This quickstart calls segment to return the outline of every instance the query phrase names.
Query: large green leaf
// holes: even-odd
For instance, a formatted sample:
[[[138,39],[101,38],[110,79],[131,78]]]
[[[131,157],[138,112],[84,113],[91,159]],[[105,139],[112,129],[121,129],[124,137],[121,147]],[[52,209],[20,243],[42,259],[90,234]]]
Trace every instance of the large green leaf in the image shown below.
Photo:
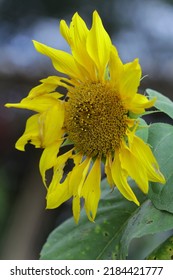
[[[154,105],[154,106],[162,112],[166,114],[173,119],[173,102],[167,97],[156,91],[151,89],[147,89],[146,92],[149,97],[149,99],[152,99],[153,97],[157,97],[157,99]]]
[[[173,236],[170,237],[164,242],[159,246],[151,253],[150,254],[146,259],[151,260],[173,260]]]
[[[137,136],[144,140],[144,142],[147,142],[148,140],[148,129],[149,127],[144,119],[140,118],[138,119],[139,121],[139,123],[136,133]]]
[[[121,235],[121,230],[123,226],[134,211],[136,211],[137,207],[135,204],[124,199],[120,193],[115,188],[114,192],[110,192],[107,182],[104,179],[102,182],[102,189],[104,189],[102,196],[103,196],[99,204],[99,208],[96,219],[96,222],[94,223],[89,222],[83,209],[80,220],[78,225],[75,224],[73,218],[69,219],[51,233],[48,239],[41,252],[41,259],[101,259],[105,258],[112,259],[116,258],[117,253],[116,246],[118,246],[119,239]],[[138,195],[143,203],[144,198],[143,194],[138,190]],[[110,246],[111,250],[105,254],[105,250]]]
[[[130,243],[133,238],[143,236],[147,234],[159,232],[173,228],[173,217],[170,213],[158,210],[146,198],[131,181],[131,184],[141,203],[141,207],[137,207],[135,204],[124,199],[117,189],[112,193],[108,192],[108,185],[104,179],[102,182],[102,188],[106,190],[103,193],[103,197],[100,202],[98,211],[95,223],[89,222],[84,211],[82,211],[79,225],[75,225],[73,218],[69,219],[51,233],[41,252],[41,259],[91,259],[125,259],[128,253],[128,248]]]
[[[173,215],[167,212],[156,209],[149,199],[143,203],[143,204],[130,218],[124,228],[121,239],[120,244],[121,244],[120,249],[120,259],[124,259],[126,257],[130,243],[133,238],[139,238],[146,235],[160,232],[168,230],[173,228]]]
[[[153,151],[159,163],[160,168],[166,179],[166,184],[162,185],[158,183],[151,184],[151,186],[149,194],[150,198],[156,207],[161,210],[165,210],[170,212],[173,213],[173,126],[172,126],[168,124],[158,123],[156,124],[152,124],[149,128],[149,135],[148,140],[149,144],[153,147],[152,151]]]

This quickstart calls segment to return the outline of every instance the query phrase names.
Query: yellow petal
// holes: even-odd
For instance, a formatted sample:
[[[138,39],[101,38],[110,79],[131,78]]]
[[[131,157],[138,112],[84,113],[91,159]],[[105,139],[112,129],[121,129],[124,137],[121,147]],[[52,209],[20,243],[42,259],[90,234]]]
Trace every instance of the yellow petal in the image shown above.
[[[65,164],[69,158],[72,158],[72,155],[73,149],[72,149],[67,152],[57,157],[56,162],[56,164],[54,166],[54,175],[56,175],[56,177],[58,173],[58,177],[61,179],[63,174],[63,171]]]
[[[69,188],[73,194],[73,200],[72,205],[73,215],[76,223],[78,223],[78,222],[80,215],[80,205],[81,189],[84,183],[90,164],[91,160],[92,159],[87,157],[82,163],[76,165],[73,169],[70,176],[69,181]],[[81,157],[82,159],[82,156]]]
[[[69,192],[69,180],[70,172],[67,177],[63,183],[59,183],[60,179],[60,173],[54,173],[54,175],[51,183],[48,189],[47,195],[46,197],[47,203],[46,208],[49,209],[53,209],[58,207],[63,203],[69,199],[72,195],[73,194]]]
[[[91,158],[87,157],[83,162],[78,165],[76,165],[73,169],[70,177],[69,184],[70,188],[73,189],[73,193],[74,197],[76,195],[81,196],[81,189],[83,185],[85,179],[88,172],[89,166],[90,166]]]
[[[65,21],[66,20],[61,20],[60,23],[60,32],[61,34],[65,39],[70,46],[71,46],[73,45],[72,40],[70,33],[70,30]]]
[[[77,49],[78,45],[79,44],[82,48],[82,44],[85,47],[87,35],[89,31],[84,21],[78,14],[79,13],[75,13],[72,19],[72,21],[70,25],[70,32],[71,36],[73,39],[73,43]]]
[[[95,66],[87,51],[86,46],[86,42],[88,34],[88,29],[85,23],[81,17],[76,13],[73,17],[72,22],[70,26],[71,36],[73,39],[73,43],[72,52],[73,56],[78,63],[78,66],[83,74],[85,78],[85,80],[89,80],[93,81],[97,80],[97,78]]]
[[[80,208],[81,210],[80,202],[80,198],[77,194],[76,196],[73,196],[72,206],[73,216],[76,223],[77,224],[79,220],[80,216]]]
[[[72,55],[69,54],[63,51],[52,48],[38,42],[34,41],[33,42],[36,49],[36,50],[45,55],[51,58],[53,64],[56,70],[67,75],[72,78],[79,80],[81,79],[82,82],[83,78]]]
[[[89,80],[94,81],[96,80],[96,72],[94,64],[92,60],[88,54],[86,48],[86,41],[88,32],[89,32],[87,27],[85,23],[82,18],[77,14],[79,13],[75,13],[72,19],[72,21],[69,29],[65,21],[61,21],[60,26],[60,31],[71,47],[73,56],[75,60],[78,63],[78,67],[82,73],[85,80],[91,79]]]
[[[57,99],[62,96],[63,95],[61,95],[57,93],[54,93],[50,94],[45,94],[41,96],[36,97],[31,99],[27,97],[23,99],[22,99],[20,103],[8,103],[7,102],[6,107],[12,107],[16,108],[27,109],[32,110],[38,112],[43,112],[48,109],[55,105],[56,105],[57,102],[60,102]]]
[[[131,151],[131,150],[126,147],[124,143],[120,151],[120,159],[122,168],[127,171],[127,174],[133,179],[134,179],[137,184],[142,191],[146,194],[148,193],[148,177],[146,171],[146,170],[141,162]]]
[[[60,139],[63,133],[63,129],[62,129],[64,121],[64,103],[62,102],[56,102],[56,103],[53,107],[46,111],[41,114],[39,120],[40,130],[40,134],[42,139],[42,143],[43,147],[46,147],[50,145]]]
[[[111,155],[107,155],[106,158],[105,169],[105,173],[107,177],[107,180],[111,188],[112,186],[113,188],[114,183],[111,172],[112,161],[112,157]]]
[[[69,172],[66,178],[63,183],[60,183],[61,180],[63,176],[63,171],[65,164],[66,163],[68,159],[72,157],[72,153],[73,149],[71,149],[71,150],[60,156],[56,159],[56,163],[54,167],[53,176],[52,180],[48,189],[47,198],[46,196],[47,202],[47,208],[55,208],[57,207],[67,200],[72,196],[72,193],[69,188],[69,179],[71,172]]]
[[[101,160],[98,158],[97,158],[94,163],[92,168],[83,186],[82,193],[83,198],[84,196],[85,202],[85,208],[88,218],[90,221],[94,221],[97,212],[98,204],[100,199],[101,193],[100,187],[101,173],[101,165],[100,167]]]
[[[117,50],[113,45],[111,48],[109,64],[110,78],[110,82],[112,85],[113,86],[117,87],[119,83],[120,79],[123,69],[123,65],[121,59],[119,57]]]
[[[156,98],[154,98],[150,100],[145,96],[140,94],[136,94],[133,99],[129,102],[127,106],[129,110],[129,111],[133,112],[137,114],[141,114],[141,113],[145,112],[145,109],[154,106],[155,102],[156,102]]]
[[[50,76],[46,78],[41,80],[41,84],[31,89],[31,91],[29,93],[28,97],[33,98],[37,96],[38,96],[55,91],[58,86],[63,84],[61,83],[62,77],[52,76]],[[59,97],[63,96],[62,95],[58,93]]]
[[[119,91],[124,101],[125,102],[126,102],[128,108],[128,105],[129,101],[133,99],[137,91],[138,87],[140,83],[141,75],[141,68],[137,58],[132,62],[128,63],[124,65],[124,68],[122,73],[120,82]]]
[[[139,205],[139,202],[136,197],[134,193],[131,188],[127,182],[127,179],[128,175],[126,171],[122,169],[121,164],[119,157],[119,153],[118,149],[115,153],[114,160],[112,164],[112,170],[111,168],[112,176],[112,177],[116,186],[124,197],[129,200],[132,201],[138,205]]]
[[[26,127],[24,133],[18,140],[15,145],[16,149],[23,151],[25,150],[25,145],[29,142],[35,146],[37,148],[42,146],[42,141],[40,137],[39,128],[39,121],[40,114],[35,114],[28,119],[26,123]]]
[[[63,141],[62,139],[45,148],[41,156],[39,166],[40,171],[44,185],[46,186],[45,173],[48,169],[52,168],[55,164],[57,159],[57,155],[59,151],[59,149]]]
[[[155,182],[165,183],[165,179],[163,175],[160,171],[159,166],[150,148],[147,144],[143,142],[143,140],[136,136],[134,136],[133,141],[131,144],[131,148],[133,152],[138,158],[145,167],[148,175],[149,180]]]
[[[97,67],[98,75],[101,80],[104,80],[105,71],[110,57],[111,46],[112,44],[109,36],[105,30],[103,26],[102,22],[96,10],[93,14],[93,22],[92,27],[87,37],[86,48],[87,46],[87,51],[89,55],[92,59]]]

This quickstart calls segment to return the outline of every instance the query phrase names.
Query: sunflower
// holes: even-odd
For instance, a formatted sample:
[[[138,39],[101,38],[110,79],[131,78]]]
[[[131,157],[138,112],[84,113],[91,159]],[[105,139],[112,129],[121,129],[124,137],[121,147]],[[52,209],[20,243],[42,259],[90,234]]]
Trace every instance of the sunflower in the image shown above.
[[[149,146],[140,138],[136,134],[139,124],[138,117],[142,115],[146,109],[154,105],[156,99],[150,100],[137,92],[141,77],[141,68],[137,58],[129,63],[123,64],[114,45],[104,28],[98,13],[94,10],[92,25],[89,30],[81,17],[75,12],[69,27],[63,19],[60,23],[60,32],[71,48],[71,54],[47,46],[36,41],[33,41],[36,50],[50,58],[56,70],[64,76],[51,76],[41,80],[41,84],[35,87],[29,92],[28,96],[16,104],[6,104],[7,107],[12,107],[32,110],[36,113],[28,119],[24,133],[16,143],[16,148],[23,151],[28,142],[32,144],[37,148],[43,148],[39,166],[42,178],[47,190],[47,208],[55,208],[72,197],[72,209],[75,221],[78,222],[80,216],[81,198],[83,198],[85,210],[89,220],[94,221],[96,214],[101,193],[100,187],[101,177],[101,163],[102,163],[110,188],[116,186],[125,198],[139,205],[139,201],[128,183],[128,177],[132,178],[137,184],[143,193],[147,194],[149,186],[149,181],[165,183],[164,177],[160,171],[158,164]],[[49,168],[53,170],[52,177],[48,187],[46,180],[46,172]],[[71,159],[72,167],[66,175],[64,171],[65,166]],[[67,93],[61,94],[58,90],[63,87]],[[62,153],[62,146],[67,146],[66,152]]]

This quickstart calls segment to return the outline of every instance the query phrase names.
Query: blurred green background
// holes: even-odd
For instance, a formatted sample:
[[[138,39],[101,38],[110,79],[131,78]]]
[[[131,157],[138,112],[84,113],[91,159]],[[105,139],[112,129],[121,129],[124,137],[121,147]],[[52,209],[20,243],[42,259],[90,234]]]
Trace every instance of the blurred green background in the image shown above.
[[[0,227],[0,259],[38,259],[40,250],[51,230],[71,215],[70,201],[59,208],[54,210],[45,210],[45,190],[39,173],[38,166],[41,151],[27,145],[25,153],[15,150],[14,145],[19,136],[23,133],[26,119],[31,113],[24,110],[8,109],[3,106],[8,102],[17,102],[27,95],[30,89],[38,84],[40,79],[56,74],[49,59],[36,52],[32,44],[32,39],[36,40],[56,48],[70,51],[59,32],[59,22],[62,18],[70,22],[72,15],[77,11],[84,19],[90,28],[92,13],[96,8],[102,18],[105,27],[119,51],[120,56],[125,63],[138,57],[143,70],[143,76],[148,75],[142,80],[140,89],[142,93],[145,88],[149,87],[161,92],[173,100],[173,1],[155,0],[57,0],[32,0],[28,1],[20,0],[0,0],[0,121]],[[162,234],[152,238],[146,238],[141,242],[137,241],[132,244],[130,258],[142,258],[146,249],[151,246],[154,240],[166,237]],[[171,123],[171,120],[160,114],[155,114],[155,118],[148,121],[166,121]]]

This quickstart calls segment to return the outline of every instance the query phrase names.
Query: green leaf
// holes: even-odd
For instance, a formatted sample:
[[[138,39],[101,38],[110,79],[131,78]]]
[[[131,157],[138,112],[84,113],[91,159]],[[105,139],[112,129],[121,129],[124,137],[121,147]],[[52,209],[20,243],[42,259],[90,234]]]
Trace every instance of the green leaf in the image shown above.
[[[148,129],[149,127],[144,119],[140,118],[138,119],[139,121],[139,125],[137,130],[135,134],[139,137],[145,141],[143,142],[147,142],[148,140]]]
[[[152,124],[149,128],[149,133],[148,142],[153,148],[152,150],[155,156],[159,163],[160,168],[166,179],[166,184],[164,185],[157,183],[152,183],[150,189],[149,196],[156,208],[160,209],[161,210],[165,210],[170,212],[173,213],[173,126],[172,126],[168,124],[158,123],[156,124]]]
[[[161,111],[162,112],[166,114],[173,119],[173,102],[167,97],[166,97],[160,93],[154,90],[150,89],[146,89],[146,92],[149,97],[149,99],[153,99],[153,97],[157,97],[157,99],[154,105],[154,107],[155,107]]]
[[[146,200],[143,204],[130,218],[127,223],[127,224],[124,228],[124,229],[120,243],[121,244],[120,249],[120,259],[124,259],[126,257],[130,243],[133,238],[139,238],[146,235],[160,232],[168,230],[173,228],[173,215],[167,212],[161,211],[155,208],[153,204],[152,204],[150,200]]]
[[[151,260],[173,260],[173,236],[172,236],[168,238],[165,242],[160,245],[151,253],[150,254],[146,259]]]
[[[91,260],[98,259],[125,259],[128,254],[128,248],[130,243],[133,238],[142,236],[151,233],[159,232],[173,228],[173,217],[170,213],[157,210],[146,198],[137,187],[133,181],[129,181],[139,200],[142,206],[138,207],[133,203],[128,201],[121,195],[117,189],[112,192],[107,193],[109,187],[105,180],[102,181],[103,196],[100,202],[98,211],[95,223],[89,222],[84,211],[82,211],[79,225],[75,225],[73,218],[68,220],[54,230],[49,237],[41,252],[41,259],[64,259],[68,260],[85,259]]]

